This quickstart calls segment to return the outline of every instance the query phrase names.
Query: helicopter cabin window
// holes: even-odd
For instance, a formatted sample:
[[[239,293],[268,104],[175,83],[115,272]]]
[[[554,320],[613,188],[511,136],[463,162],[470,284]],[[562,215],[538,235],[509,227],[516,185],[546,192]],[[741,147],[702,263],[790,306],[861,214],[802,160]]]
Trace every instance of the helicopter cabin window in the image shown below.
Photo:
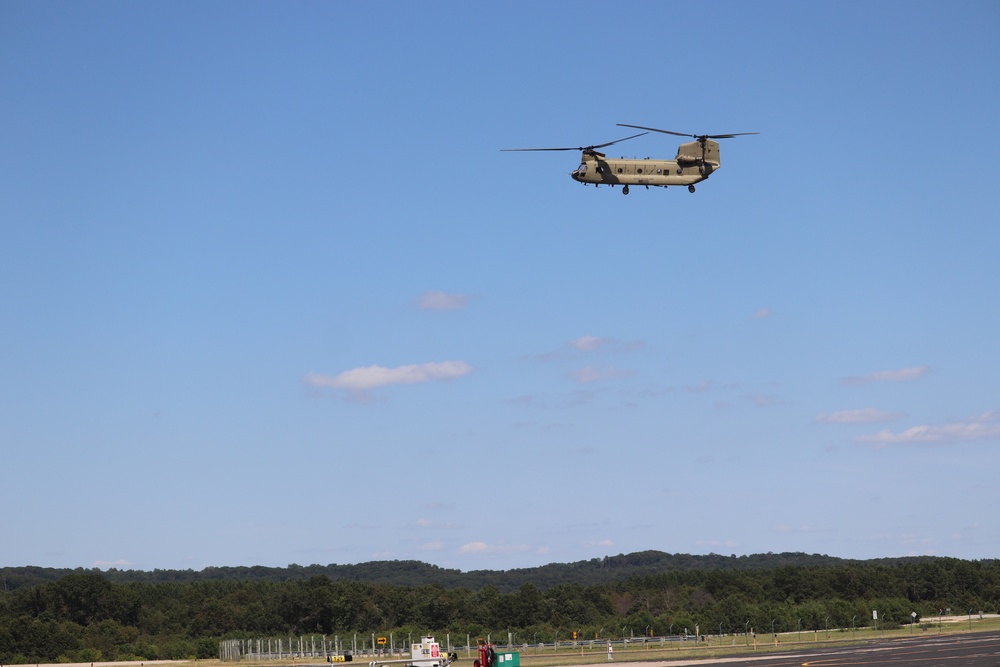
[[[622,172],[623,174],[623,170],[620,166],[618,169],[617,167],[617,173],[621,174]]]

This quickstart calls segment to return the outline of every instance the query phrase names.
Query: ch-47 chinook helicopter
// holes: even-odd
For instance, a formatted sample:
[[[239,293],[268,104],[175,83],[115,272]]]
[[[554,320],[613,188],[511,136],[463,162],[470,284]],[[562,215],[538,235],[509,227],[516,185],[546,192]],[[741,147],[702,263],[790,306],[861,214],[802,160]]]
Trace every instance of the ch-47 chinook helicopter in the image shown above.
[[[754,132],[712,135],[694,135],[635,125],[619,124],[617,125],[647,131],[603,144],[581,147],[501,149],[507,151],[553,151],[578,150],[582,152],[580,165],[569,175],[575,180],[584,184],[594,184],[623,185],[622,194],[629,195],[629,185],[636,185],[664,187],[686,185],[690,193],[695,191],[695,184],[706,179],[721,166],[719,144],[715,140],[759,133]],[[605,154],[596,150],[647,134],[657,132],[678,136],[695,138],[695,141],[681,144],[674,159],[607,158]]]

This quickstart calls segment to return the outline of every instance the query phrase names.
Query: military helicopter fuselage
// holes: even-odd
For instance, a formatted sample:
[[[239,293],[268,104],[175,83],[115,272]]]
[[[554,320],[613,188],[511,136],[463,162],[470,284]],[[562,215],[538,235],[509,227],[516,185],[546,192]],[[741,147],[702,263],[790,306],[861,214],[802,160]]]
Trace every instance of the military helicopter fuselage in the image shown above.
[[[580,165],[570,175],[576,182],[598,185],[634,185],[666,187],[671,186],[688,186],[692,192],[694,185],[706,179],[721,166],[718,142],[705,139],[704,158],[701,142],[682,143],[674,160],[643,158],[609,158],[604,154],[592,149],[583,149]]]
[[[637,125],[617,124],[621,126],[644,130],[645,132],[602,144],[583,147],[531,148],[502,149],[508,151],[558,151],[581,150],[581,163],[570,175],[576,181],[584,184],[622,186],[622,193],[628,195],[630,185],[640,185],[650,187],[686,186],[691,193],[695,192],[695,184],[704,180],[721,167],[719,143],[714,140],[758,133],[746,133],[711,135],[693,135]],[[609,158],[598,149],[641,136],[650,132],[655,132],[696,139],[694,141],[681,144],[674,159],[630,158]]]

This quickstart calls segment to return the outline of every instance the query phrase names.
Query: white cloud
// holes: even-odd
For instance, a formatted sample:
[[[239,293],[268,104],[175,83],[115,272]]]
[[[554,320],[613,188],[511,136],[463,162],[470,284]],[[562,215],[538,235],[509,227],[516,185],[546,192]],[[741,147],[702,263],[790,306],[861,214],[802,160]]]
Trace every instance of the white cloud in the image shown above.
[[[615,543],[610,539],[604,539],[602,540],[588,543],[588,546],[595,547],[600,547],[607,548],[614,547]]]
[[[911,381],[919,379],[929,372],[928,366],[917,366],[900,369],[875,372],[864,376],[855,376],[843,378],[842,383],[850,385],[861,385],[884,382],[900,382]]]
[[[476,295],[457,294],[440,291],[426,291],[419,296],[417,300],[418,307],[423,310],[460,310],[465,308],[469,302],[476,298]]]
[[[1000,415],[995,410],[966,420],[939,425],[918,425],[897,433],[885,429],[874,434],[859,436],[855,442],[871,445],[876,448],[917,443],[947,443],[1000,438]]]
[[[434,541],[423,544],[419,547],[421,550],[428,551],[439,551],[444,549],[445,545],[443,541]]]
[[[100,569],[121,568],[127,568],[133,566],[132,562],[123,559],[119,559],[114,561],[98,560],[93,563],[93,567]]]
[[[486,543],[479,541],[476,542],[468,543],[461,546],[459,550],[462,553],[483,553],[487,552],[491,549]]]
[[[464,361],[444,361],[388,368],[375,365],[352,369],[333,376],[311,373],[305,377],[306,383],[312,386],[344,389],[357,392],[371,390],[379,387],[400,384],[415,384],[433,381],[443,381],[455,379],[469,374],[475,369]]]
[[[814,418],[814,422],[823,423],[854,424],[875,423],[891,421],[904,417],[906,413],[893,413],[887,412],[874,408],[863,408],[836,412],[819,414]]]
[[[590,335],[586,335],[569,341],[569,346],[579,351],[594,351],[611,342],[611,339],[598,337]]]

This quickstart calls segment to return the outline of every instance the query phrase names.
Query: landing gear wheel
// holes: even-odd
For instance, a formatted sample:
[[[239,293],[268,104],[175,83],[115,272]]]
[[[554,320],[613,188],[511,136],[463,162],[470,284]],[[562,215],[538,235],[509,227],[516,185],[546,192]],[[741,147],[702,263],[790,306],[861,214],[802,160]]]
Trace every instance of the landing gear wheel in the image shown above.
[[[628,185],[625,185],[622,190],[623,195],[628,195],[629,193],[629,189]]]
[[[696,190],[694,185],[690,185],[689,184],[688,189],[690,193],[694,193]]]

